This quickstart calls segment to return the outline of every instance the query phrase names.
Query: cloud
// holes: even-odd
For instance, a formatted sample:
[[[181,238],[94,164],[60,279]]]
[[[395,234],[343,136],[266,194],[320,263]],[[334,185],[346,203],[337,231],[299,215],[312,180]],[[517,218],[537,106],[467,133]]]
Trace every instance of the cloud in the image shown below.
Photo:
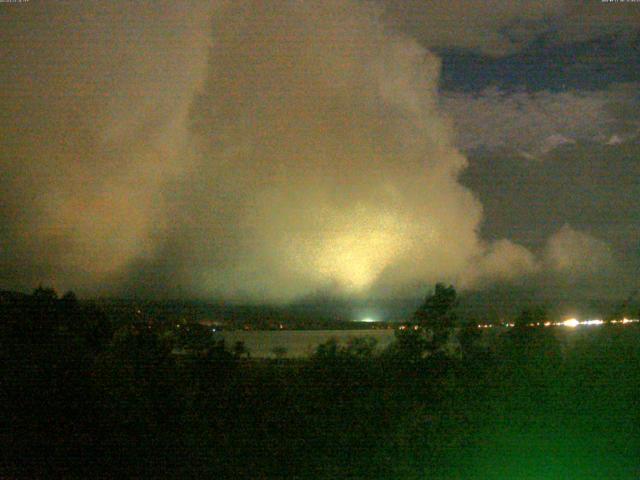
[[[633,281],[629,268],[624,268],[609,242],[601,239],[585,231],[578,230],[566,223],[546,239],[544,246],[535,254],[530,250],[508,240],[500,240],[488,245],[483,253],[476,261],[469,264],[469,268],[458,284],[463,290],[489,293],[493,291],[511,291],[514,295],[514,303],[521,301],[523,292],[527,292],[528,301],[560,303],[576,298],[591,299],[601,298],[619,299],[621,295],[626,295]]]
[[[0,210],[5,226],[0,234],[1,278],[4,287],[31,287],[39,282],[53,283],[59,288],[72,288],[95,292],[104,279],[153,246],[153,229],[164,217],[159,211],[159,187],[183,168],[184,135],[190,101],[206,62],[207,25],[200,20],[207,7],[202,2],[178,7],[169,1],[117,4],[110,2],[66,2],[29,4],[27,8],[3,9],[5,40],[1,46],[6,63],[0,74],[3,86],[1,126],[5,140],[0,155],[2,200]]]
[[[573,276],[590,276],[600,273],[609,273],[618,267],[611,247],[605,242],[586,233],[578,231],[565,224],[560,230],[549,238],[544,254],[544,260],[547,266],[556,271]]]
[[[567,13],[567,6],[565,2],[553,0],[543,1],[526,1],[512,2],[460,0],[449,2],[427,2],[418,0],[388,1],[386,3],[388,15],[395,19],[403,28],[409,31],[425,45],[437,48],[459,48],[477,50],[485,54],[499,56],[514,52],[524,47],[538,35],[550,29],[554,21]]]
[[[170,2],[40,4],[17,11],[8,23],[12,68],[3,70],[2,127],[6,140],[0,153],[2,169],[0,215],[5,227],[0,233],[2,287],[30,286],[43,282],[89,294],[101,293],[285,301],[320,290],[333,289],[351,295],[392,295],[443,279],[476,288],[493,281],[514,279],[538,268],[530,251],[507,240],[489,243],[479,236],[484,210],[475,195],[458,181],[468,162],[455,143],[456,99],[441,104],[438,94],[440,60],[414,38],[389,25],[392,14],[371,3],[352,0],[311,0],[298,2],[220,1],[211,6],[197,2],[177,6]],[[498,110],[505,107],[498,93],[483,95],[483,101]],[[545,137],[553,143],[574,137],[558,128]],[[70,18],[78,19],[77,30],[68,31]],[[531,14],[533,22],[546,17],[543,11]],[[543,96],[546,106],[555,104]]]
[[[458,0],[447,2],[432,2],[421,0],[383,0],[387,13],[404,31],[408,31],[424,45],[433,48],[453,48],[473,50],[492,56],[505,56],[524,49],[533,42],[542,38],[551,43],[568,43],[588,40],[611,34],[625,35],[638,30],[640,12],[633,3],[577,2],[570,0],[547,0],[543,1],[527,0],[504,2],[493,0],[480,2],[473,0]]]
[[[394,281],[454,274],[477,245],[475,229],[481,217],[481,208],[470,192],[457,184],[456,177],[467,161],[451,146],[449,126],[440,119],[435,99],[440,61],[412,40],[389,32],[379,20],[378,10],[356,1],[334,1],[267,4],[245,1],[219,6],[214,15],[214,38],[204,90],[194,103],[191,117],[193,142],[199,146],[199,158],[170,202],[179,207],[171,215],[179,224],[171,248],[181,253],[163,254],[168,263],[181,259],[174,270],[184,272],[183,281],[201,293],[217,292],[227,297],[242,292],[251,297],[290,298],[334,282],[347,292],[358,292],[372,285],[388,266],[414,260],[419,268],[403,271]]]
[[[612,138],[628,141],[634,139],[640,131],[640,117],[631,111],[640,104],[636,84],[621,84],[599,91],[582,91],[570,90],[562,92],[541,91],[537,92],[506,92],[493,87],[476,94],[444,92],[441,99],[442,109],[452,117],[457,133],[457,145],[465,151],[481,149],[509,149],[529,158],[540,158],[563,145],[585,142],[610,143]]]
[[[197,147],[197,160],[178,182],[166,191],[171,228],[162,234],[166,241],[152,260],[149,272],[172,271],[174,281],[196,294],[241,298],[285,300],[332,287],[352,295],[370,292],[389,296],[408,287],[445,278],[457,279],[467,271],[469,262],[482,255],[486,247],[477,234],[483,210],[471,192],[456,180],[467,161],[452,144],[452,126],[439,110],[437,95],[439,60],[415,41],[388,28],[380,19],[380,11],[370,4],[348,0],[267,3],[247,1],[219,4],[213,15],[213,40],[206,83],[192,105],[190,142]],[[509,259],[498,259],[507,249],[492,250],[491,266],[501,262],[501,272],[507,269]],[[135,285],[151,285],[135,276]]]
[[[541,275],[533,278],[532,284],[540,291],[546,291],[549,297],[561,297],[566,299],[580,297],[587,299],[606,299],[619,301],[629,295],[636,283],[634,272],[637,265],[637,258],[626,258],[624,264],[613,249],[610,243],[585,231],[578,230],[566,224],[549,237],[541,256]]]
[[[487,245],[483,253],[476,262],[472,262],[462,278],[460,285],[465,288],[478,288],[497,282],[507,283],[512,282],[518,283],[523,279],[529,278],[540,270],[539,261],[531,251],[524,247],[508,240],[502,239]]]
[[[640,144],[631,142],[615,145],[586,143],[563,146],[542,157],[544,161],[525,161],[507,150],[493,150],[475,151],[469,154],[469,166],[461,176],[461,181],[475,192],[484,207],[482,234],[487,238],[507,238],[537,252],[544,250],[548,238],[554,235],[566,223],[576,230],[586,232],[610,244],[626,270],[633,272],[638,260],[637,226],[640,221],[640,207],[632,200],[640,194],[640,186],[636,180],[640,174],[640,165],[637,160],[640,150]]]

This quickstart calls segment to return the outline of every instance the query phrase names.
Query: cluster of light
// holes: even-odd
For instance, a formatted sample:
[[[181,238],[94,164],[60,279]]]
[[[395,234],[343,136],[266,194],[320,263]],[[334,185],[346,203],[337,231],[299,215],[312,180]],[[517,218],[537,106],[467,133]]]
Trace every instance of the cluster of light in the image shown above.
[[[420,327],[418,325],[414,325],[413,327],[406,325],[401,325],[401,326],[397,328],[400,330],[407,330],[412,329],[418,331]]]
[[[360,322],[369,323],[374,323],[378,321],[379,320],[374,319],[370,317],[367,317],[359,320]]]
[[[571,328],[575,328],[579,326],[585,326],[602,325],[606,323],[617,324],[639,323],[640,319],[630,319],[624,318],[620,320],[613,320],[606,322],[601,319],[578,320],[577,318],[571,318],[558,322],[553,322],[549,321],[527,324],[528,327],[537,327],[562,326]],[[477,328],[482,329],[494,328],[494,324],[477,324]],[[511,328],[516,325],[513,323],[504,323],[502,326],[506,328]]]
[[[624,318],[620,320],[613,320],[606,322],[601,319],[592,319],[580,321],[576,319],[572,318],[558,324],[558,323],[553,325],[562,325],[572,327],[583,326],[602,325],[606,323],[617,324],[623,324],[636,323],[640,322],[640,319],[630,319]]]
[[[636,323],[640,322],[640,320],[638,319],[630,319],[624,318],[620,320],[612,320],[611,323],[616,323],[625,324],[632,323]]]
[[[586,320],[582,322],[579,322],[583,325],[600,325],[604,324],[604,321],[599,319],[594,319],[592,320]]]

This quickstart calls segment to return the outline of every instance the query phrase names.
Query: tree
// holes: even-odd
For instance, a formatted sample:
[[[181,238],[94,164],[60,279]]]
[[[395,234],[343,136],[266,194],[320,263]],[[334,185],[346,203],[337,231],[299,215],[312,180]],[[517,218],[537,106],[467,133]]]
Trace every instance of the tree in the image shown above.
[[[412,328],[406,328],[402,329],[397,329],[395,333],[395,341],[386,352],[392,356],[390,357],[405,362],[414,363],[419,361],[430,351],[430,343],[425,337],[424,330],[419,330]]]
[[[204,352],[216,346],[216,340],[209,328],[197,323],[179,323],[172,333],[172,337],[174,342],[174,347],[180,348],[192,352]]]
[[[460,347],[463,355],[467,356],[471,356],[474,352],[476,348],[476,344],[481,337],[481,333],[477,326],[475,322],[469,321],[461,328],[458,337],[460,343]]]
[[[335,359],[339,357],[341,350],[337,338],[332,337],[323,343],[317,346],[314,356],[314,358],[321,360]]]
[[[337,360],[350,362],[354,361],[370,359],[374,357],[378,341],[374,337],[352,337],[347,340],[346,344],[340,344],[337,338],[333,337],[318,346],[313,357],[318,360]]]
[[[433,351],[439,350],[446,342],[457,318],[455,310],[458,304],[457,295],[454,286],[446,286],[442,283],[437,283],[435,287],[434,292],[428,295],[422,305],[418,308],[414,314],[414,320],[430,337],[430,346]]]
[[[55,302],[58,298],[56,291],[53,288],[40,286],[33,290],[32,296],[34,300],[39,302],[46,303],[51,303]]]
[[[176,360],[171,354],[171,344],[143,325],[129,325],[118,330],[107,350],[99,354],[96,360],[94,380],[101,416],[97,420],[106,449],[110,456],[117,450],[120,454],[118,468],[124,468],[128,474],[141,475],[136,468],[154,468],[156,459],[166,457],[169,462],[175,461],[176,441],[179,437],[181,412],[180,397],[176,382]],[[151,476],[158,476],[156,472]]]
[[[240,357],[245,356],[248,358],[250,356],[250,352],[247,348],[244,342],[240,340],[239,340],[237,341],[236,341],[233,347],[233,351],[234,355],[238,358],[242,358]]]
[[[28,302],[28,313],[25,319],[27,324],[27,329],[31,331],[33,335],[49,335],[58,328],[61,320],[61,313],[59,307],[57,294],[53,288],[47,288],[40,286],[33,291],[31,297],[31,301]]]
[[[86,342],[89,347],[96,353],[102,351],[108,344],[112,338],[114,331],[113,325],[105,313],[96,305],[91,303],[82,307],[79,314],[81,318],[77,319],[81,329],[79,332]]]
[[[62,305],[64,310],[74,310],[78,308],[79,304],[77,297],[73,291],[68,291],[61,297],[60,301]]]
[[[277,346],[272,349],[272,353],[274,354],[277,359],[283,359],[287,354],[287,349],[283,346],[278,345],[280,346]]]
[[[353,337],[348,340],[344,351],[347,356],[359,359],[368,359],[373,357],[378,343],[376,339],[372,337]]]

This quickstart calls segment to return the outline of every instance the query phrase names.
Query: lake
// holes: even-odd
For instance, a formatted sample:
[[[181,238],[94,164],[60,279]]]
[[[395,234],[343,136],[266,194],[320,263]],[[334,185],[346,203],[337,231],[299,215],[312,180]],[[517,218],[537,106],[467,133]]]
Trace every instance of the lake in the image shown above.
[[[357,330],[276,330],[264,331],[258,330],[250,331],[238,330],[222,331],[214,333],[214,337],[225,340],[228,348],[232,348],[235,342],[243,341],[252,358],[275,358],[274,349],[283,348],[286,352],[285,358],[303,358],[313,354],[318,345],[325,342],[331,338],[335,338],[342,344],[346,343],[350,337],[371,337],[377,340],[377,348],[380,352],[394,341],[394,329],[359,329]],[[577,328],[559,327],[553,327],[553,334],[565,348],[572,348],[573,344],[584,337],[599,330],[600,326],[582,326]],[[485,346],[494,342],[497,336],[506,330],[502,327],[498,327],[491,329],[483,329],[482,334]]]
[[[335,338],[342,344],[346,343],[349,338],[360,337],[371,337],[377,340],[377,348],[381,350],[387,347],[394,340],[394,329],[373,329],[369,330],[285,330],[263,331],[246,331],[242,330],[224,331],[213,333],[217,338],[224,339],[228,347],[232,347],[235,342],[239,341],[243,342],[253,358],[275,358],[274,349],[284,348],[286,352],[285,358],[299,358],[311,355],[318,346],[331,338]]]

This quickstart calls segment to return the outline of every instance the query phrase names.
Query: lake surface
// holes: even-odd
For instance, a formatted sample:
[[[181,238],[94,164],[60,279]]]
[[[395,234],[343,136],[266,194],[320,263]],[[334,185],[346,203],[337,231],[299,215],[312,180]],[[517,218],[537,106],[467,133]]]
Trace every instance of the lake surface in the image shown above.
[[[238,330],[217,332],[213,334],[216,338],[225,340],[230,349],[236,341],[243,341],[252,358],[275,358],[274,349],[283,348],[286,352],[285,358],[300,358],[309,356],[314,353],[317,347],[331,338],[336,338],[340,344],[344,344],[352,337],[373,337],[377,342],[378,351],[382,350],[390,345],[395,338],[393,329],[359,329],[357,330],[294,330],[250,331]],[[571,349],[575,343],[600,330],[601,326],[582,326],[577,328],[559,327],[553,327],[553,334],[565,349]],[[482,330],[483,343],[487,346],[494,342],[499,335],[506,330],[502,327]]]
[[[235,342],[239,341],[243,342],[253,358],[275,358],[274,349],[284,348],[286,352],[285,358],[301,358],[313,354],[317,346],[332,338],[336,338],[342,344],[346,343],[350,338],[359,337],[371,337],[377,340],[377,348],[381,350],[387,347],[394,340],[394,330],[373,329],[369,330],[286,330],[264,331],[247,331],[239,330],[218,332],[214,334],[217,338],[224,338],[228,346],[232,347]]]

